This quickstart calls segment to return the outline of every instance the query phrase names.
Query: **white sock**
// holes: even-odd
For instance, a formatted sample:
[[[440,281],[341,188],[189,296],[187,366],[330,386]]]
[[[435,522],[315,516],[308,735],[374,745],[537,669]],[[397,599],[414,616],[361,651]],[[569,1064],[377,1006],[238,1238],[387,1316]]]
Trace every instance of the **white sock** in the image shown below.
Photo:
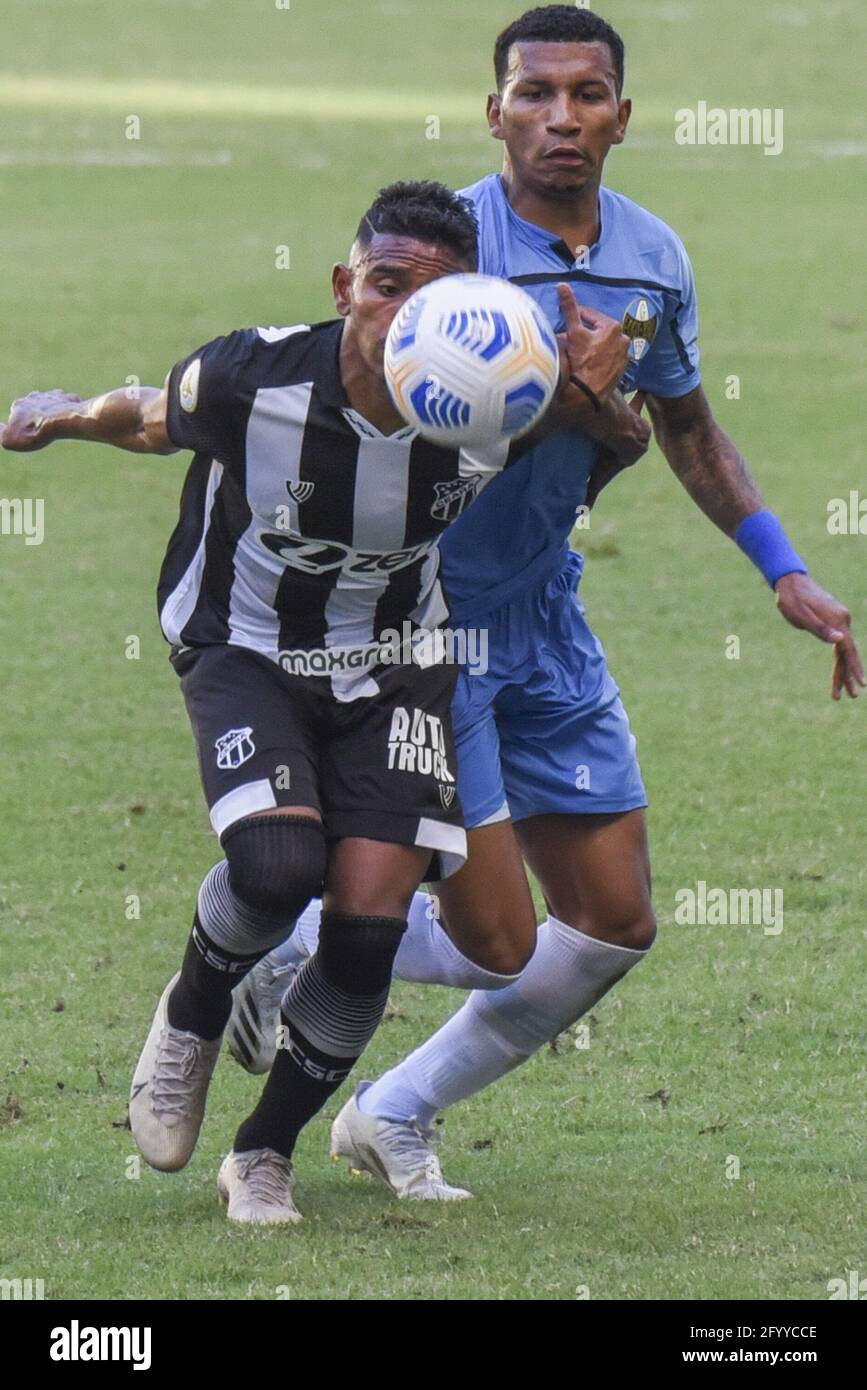
[[[412,899],[408,915],[408,925],[395,958],[393,976],[408,982],[439,984],[470,990],[502,989],[515,981],[519,976],[497,974],[477,965],[461,953],[433,914],[434,898],[430,895],[418,891]],[[300,916],[291,937],[272,952],[269,958],[276,965],[299,964],[316,952],[322,907],[321,900],[314,899]]]
[[[550,916],[539,928],[536,951],[518,980],[498,992],[473,992],[459,1011],[402,1063],[367,1088],[358,1102],[362,1111],[395,1121],[415,1121],[428,1128],[438,1111],[481,1090],[516,1067],[588,1011],[619,979],[648,953],[593,939]]]

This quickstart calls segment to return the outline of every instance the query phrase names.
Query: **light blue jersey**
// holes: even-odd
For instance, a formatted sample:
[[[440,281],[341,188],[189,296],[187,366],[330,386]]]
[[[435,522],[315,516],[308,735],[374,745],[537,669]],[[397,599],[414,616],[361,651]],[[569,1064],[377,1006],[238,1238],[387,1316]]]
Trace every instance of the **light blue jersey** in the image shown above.
[[[510,206],[499,175],[493,173],[461,192],[474,203],[479,223],[479,271],[512,280],[536,299],[558,332],[565,331],[555,288],[560,280],[572,284],[578,301],[621,321],[632,340],[631,360],[622,389],[644,389],[662,396],[679,397],[700,384],[696,296],[691,265],[680,239],[664,222],[619,193],[600,187],[601,236],[576,265],[576,253],[551,233],[519,217]],[[494,482],[441,540],[444,578],[455,622],[465,622],[540,584],[561,568],[578,507],[583,503],[597,451],[596,444],[578,431],[565,431],[552,435]]]
[[[511,815],[515,821],[548,814],[621,814],[647,805],[634,738],[601,644],[590,629],[576,591],[584,560],[567,545],[596,458],[597,446],[579,431],[552,435],[493,482],[445,535],[440,545],[453,624],[485,628],[488,639],[488,671],[482,675],[461,672],[452,705],[460,797],[470,829]],[[696,301],[691,266],[680,240],[663,222],[620,194],[600,189],[601,232],[597,243],[581,257],[547,231],[518,217],[509,205],[499,175],[490,175],[463,192],[475,205],[480,227],[480,270],[521,284],[539,303],[558,332],[564,329],[555,288],[561,280],[572,284],[579,302],[619,320],[632,341],[630,365],[622,384],[625,390],[642,388],[664,397],[682,396],[699,385]]]

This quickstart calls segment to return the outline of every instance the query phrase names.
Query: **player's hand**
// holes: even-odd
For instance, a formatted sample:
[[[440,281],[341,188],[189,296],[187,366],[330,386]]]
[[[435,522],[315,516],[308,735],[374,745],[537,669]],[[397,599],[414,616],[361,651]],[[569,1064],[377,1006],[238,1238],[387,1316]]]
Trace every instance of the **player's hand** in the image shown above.
[[[37,450],[46,446],[55,437],[52,431],[52,422],[69,411],[69,406],[82,403],[79,396],[56,389],[49,391],[34,391],[12,403],[7,423],[0,425],[0,444],[7,450],[25,452]]]
[[[628,366],[629,341],[619,322],[595,310],[579,305],[569,285],[560,282],[557,287],[558,300],[566,325],[565,337],[560,339],[568,374],[580,378],[601,403],[605,402],[618,385]],[[563,384],[562,398],[583,397],[580,388]],[[590,414],[596,413],[592,402],[584,396]],[[576,407],[584,414],[588,413],[575,400]]]
[[[777,605],[781,613],[793,626],[810,632],[822,641],[835,644],[835,656],[831,692],[833,698],[839,701],[844,687],[851,698],[855,698],[867,682],[858,650],[851,633],[851,617],[848,610],[809,576],[793,572],[779,579],[775,587]]]

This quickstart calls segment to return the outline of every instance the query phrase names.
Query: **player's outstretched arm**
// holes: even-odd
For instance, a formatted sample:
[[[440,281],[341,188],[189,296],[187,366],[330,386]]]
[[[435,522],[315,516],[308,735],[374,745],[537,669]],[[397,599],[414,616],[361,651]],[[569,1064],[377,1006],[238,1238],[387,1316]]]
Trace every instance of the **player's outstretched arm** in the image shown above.
[[[72,439],[104,443],[137,453],[166,454],[177,452],[166,431],[167,392],[165,388],[141,387],[124,387],[87,400],[60,390],[36,391],[13,402],[7,422],[0,425],[0,442],[5,449],[20,452],[36,451],[57,440]]]
[[[779,610],[790,623],[835,646],[835,659],[831,695],[838,700],[844,688],[852,698],[867,682],[851,629],[850,611],[806,574],[806,567],[792,548],[779,521],[765,506],[763,498],[739,451],[715,420],[701,386],[679,398],[663,398],[647,394],[647,403],[657,440],[672,469],[697,505],[718,527],[735,540],[759,568],[775,592]]]

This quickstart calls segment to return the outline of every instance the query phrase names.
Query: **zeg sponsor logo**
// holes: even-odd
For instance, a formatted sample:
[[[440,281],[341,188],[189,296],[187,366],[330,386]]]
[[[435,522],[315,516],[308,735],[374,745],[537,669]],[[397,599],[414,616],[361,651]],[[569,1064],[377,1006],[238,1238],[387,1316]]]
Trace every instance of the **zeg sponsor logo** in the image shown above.
[[[405,568],[423,558],[435,548],[437,542],[435,538],[412,547],[389,552],[358,550],[339,542],[313,539],[302,539],[284,534],[262,532],[259,537],[261,544],[287,565],[308,574],[325,574],[337,568],[354,575],[381,575]]]

